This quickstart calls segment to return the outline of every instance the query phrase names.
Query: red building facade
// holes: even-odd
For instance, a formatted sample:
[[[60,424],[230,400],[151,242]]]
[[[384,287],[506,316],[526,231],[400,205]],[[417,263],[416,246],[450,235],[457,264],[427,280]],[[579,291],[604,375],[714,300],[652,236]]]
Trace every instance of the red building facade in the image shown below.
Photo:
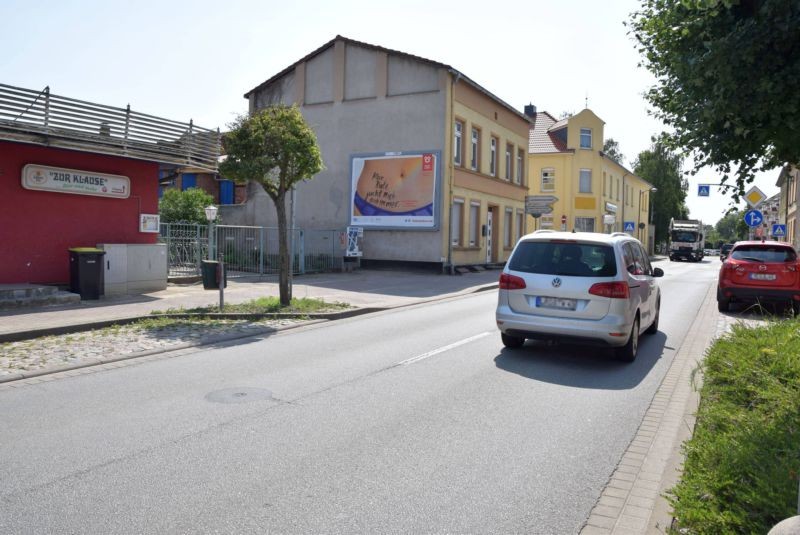
[[[158,234],[139,232],[140,214],[158,214],[158,180],[159,164],[140,160],[11,142],[0,141],[0,195],[4,206],[0,213],[0,283],[35,283],[62,284],[69,280],[69,247],[93,247],[101,243],[156,243]],[[130,195],[125,199],[25,189],[22,185],[22,169],[29,164],[124,176],[130,178]]]

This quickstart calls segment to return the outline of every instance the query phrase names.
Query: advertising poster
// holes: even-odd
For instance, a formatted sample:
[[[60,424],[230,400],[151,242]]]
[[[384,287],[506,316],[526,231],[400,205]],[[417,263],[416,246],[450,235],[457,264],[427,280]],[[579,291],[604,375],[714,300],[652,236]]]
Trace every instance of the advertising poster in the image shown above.
[[[22,174],[22,186],[26,189],[62,193],[76,194],[125,199],[130,196],[130,178],[122,176],[31,164],[24,166]]]
[[[372,156],[353,156],[352,163],[351,225],[366,227],[422,228],[435,228],[435,206],[438,163],[438,154],[431,152],[411,153],[390,153]]]

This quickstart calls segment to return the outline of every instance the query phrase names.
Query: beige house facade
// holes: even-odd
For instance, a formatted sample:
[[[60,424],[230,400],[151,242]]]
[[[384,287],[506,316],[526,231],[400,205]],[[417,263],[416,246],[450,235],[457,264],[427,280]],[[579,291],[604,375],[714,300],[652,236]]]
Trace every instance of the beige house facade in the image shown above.
[[[604,141],[604,122],[589,109],[559,120],[546,112],[539,112],[530,104],[525,110],[532,122],[529,132],[528,159],[528,174],[529,194],[533,196],[550,195],[557,197],[551,214],[542,214],[535,222],[536,228],[573,231],[605,232],[626,232],[637,238],[652,252],[654,232],[651,223],[650,197],[656,192],[654,186],[602,152]]]
[[[523,214],[527,185],[529,118],[453,67],[413,55],[338,36],[246,93],[251,113],[273,104],[297,105],[317,137],[326,168],[312,180],[299,184],[296,190],[295,226],[307,229],[341,229],[351,226],[363,228],[362,263],[417,264],[453,272],[461,266],[505,263],[516,240],[530,229]],[[266,195],[253,194],[243,206],[226,207],[225,221],[248,225],[275,225],[275,214]]]
[[[786,225],[786,231],[787,235],[785,240],[791,244],[797,249],[800,245],[800,229],[798,226],[798,195],[800,195],[800,191],[798,191],[798,182],[800,179],[800,169],[795,166],[787,165],[781,171],[776,185],[780,187],[778,209],[778,219]]]

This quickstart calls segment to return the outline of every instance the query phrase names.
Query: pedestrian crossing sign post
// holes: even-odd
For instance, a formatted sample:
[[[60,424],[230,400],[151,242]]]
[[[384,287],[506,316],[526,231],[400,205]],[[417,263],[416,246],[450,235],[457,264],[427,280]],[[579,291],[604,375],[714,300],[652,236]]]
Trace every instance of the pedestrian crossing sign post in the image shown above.
[[[782,224],[773,224],[772,227],[771,235],[776,238],[782,237],[786,237],[786,225]]]
[[[702,184],[698,185],[698,196],[703,197],[709,197],[710,195],[710,186],[706,184]]]
[[[624,232],[629,233],[633,233],[635,230],[635,222],[631,221],[625,221],[624,224]]]

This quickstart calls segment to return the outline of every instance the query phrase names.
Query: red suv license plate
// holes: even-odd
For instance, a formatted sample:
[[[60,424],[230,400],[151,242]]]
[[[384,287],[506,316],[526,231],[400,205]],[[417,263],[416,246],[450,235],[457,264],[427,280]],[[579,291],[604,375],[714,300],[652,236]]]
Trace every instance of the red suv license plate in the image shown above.
[[[575,310],[577,301],[576,299],[548,297],[537,296],[536,301],[537,307],[550,308],[569,310]]]
[[[755,280],[771,281],[776,279],[776,275],[774,274],[755,273],[751,273],[750,275],[750,279]]]

